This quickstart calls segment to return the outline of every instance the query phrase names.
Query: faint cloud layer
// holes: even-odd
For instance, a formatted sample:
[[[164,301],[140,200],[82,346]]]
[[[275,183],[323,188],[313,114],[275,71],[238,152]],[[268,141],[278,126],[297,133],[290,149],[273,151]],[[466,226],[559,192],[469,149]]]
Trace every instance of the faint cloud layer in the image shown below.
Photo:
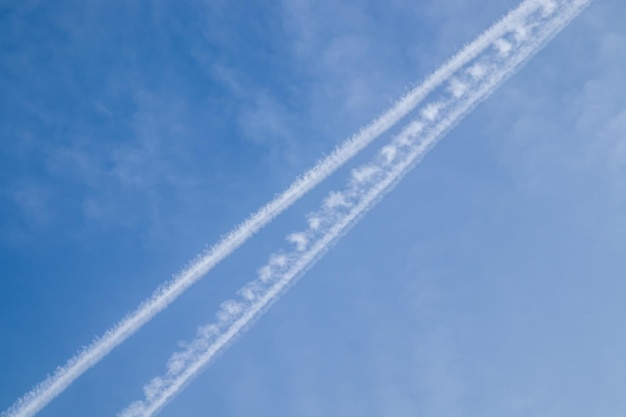
[[[621,261],[626,230],[626,144],[626,38],[622,23],[626,5],[622,0],[599,0],[454,132],[455,142],[443,142],[396,194],[380,208],[301,283],[262,322],[162,415],[191,415],[214,405],[219,415],[272,416],[381,415],[451,417],[471,415],[616,417],[626,408],[624,352]],[[152,239],[183,227],[193,228],[220,208],[238,206],[248,193],[268,196],[399,96],[408,83],[415,82],[518,1],[474,2],[467,0],[365,2],[294,0],[248,4],[220,0],[183,2],[20,2],[0,26],[0,74],[4,91],[0,98],[0,208],[4,240],[34,241],[48,230],[97,238],[99,232],[117,228]],[[231,227],[220,216],[212,226]]]
[[[626,134],[625,114],[626,98],[622,93],[626,88],[626,81],[622,75],[626,70],[626,37],[620,33],[602,33],[595,20],[599,18],[592,12],[581,17],[581,22],[572,26],[567,34],[574,39],[570,43],[555,41],[555,55],[543,54],[513,81],[486,106],[494,116],[490,124],[495,127],[512,121],[511,133],[503,138],[490,135],[503,165],[529,192],[547,196],[551,200],[566,198],[571,202],[573,213],[600,209],[606,215],[595,219],[589,227],[600,228],[610,235],[623,236],[626,231],[626,218],[621,214],[626,206],[624,179],[626,175],[626,157],[623,138]],[[563,63],[563,59],[582,61],[579,73],[573,72]],[[592,11],[608,13],[610,6],[597,5]],[[561,94],[556,101],[551,95],[550,84]],[[530,87],[522,81],[531,78],[545,82],[531,81]],[[540,76],[532,76],[535,71]]]
[[[15,80],[5,90],[0,106],[6,110],[0,133],[6,146],[0,156],[3,160],[2,205],[4,210],[22,218],[21,232],[24,236],[63,224],[68,236],[87,227],[103,228],[116,227],[147,231],[168,226],[190,204],[196,205],[211,199],[212,186],[240,169],[240,165],[263,163],[261,159],[250,159],[261,146],[279,154],[280,161],[293,142],[284,105],[254,85],[263,80],[252,80],[244,97],[231,95],[200,58],[216,63],[228,63],[232,57],[215,53],[220,49],[236,51],[235,45],[220,45],[221,38],[202,38],[203,29],[213,22],[189,18],[199,11],[198,4],[188,3],[173,8],[164,2],[154,4],[115,2],[70,2],[60,4],[24,3],[7,16],[2,32],[5,41],[0,68],[2,78]],[[253,147],[231,132],[238,119],[244,135],[253,139],[259,146]],[[240,163],[230,164],[225,157],[239,148]],[[238,22],[231,22],[231,32],[236,32]]]

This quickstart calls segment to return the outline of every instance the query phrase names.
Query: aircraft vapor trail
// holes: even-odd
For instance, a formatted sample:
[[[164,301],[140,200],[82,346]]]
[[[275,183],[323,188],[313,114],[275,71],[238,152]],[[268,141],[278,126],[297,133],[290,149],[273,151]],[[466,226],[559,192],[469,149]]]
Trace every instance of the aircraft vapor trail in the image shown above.
[[[119,413],[118,417],[149,417],[155,415],[209,363],[258,318],[343,235],[410,171],[437,142],[481,101],[489,95],[587,6],[592,0],[537,1],[533,10],[492,43],[497,56],[479,61],[465,71],[464,77],[450,81],[446,95],[438,100],[427,104],[420,115],[379,151],[372,162],[353,170],[347,186],[340,192],[331,192],[325,199],[320,209],[308,215],[308,228],[304,231],[290,234],[287,239],[296,246],[291,252],[280,251],[270,256],[269,262],[259,270],[258,277],[240,290],[238,300],[228,300],[221,305],[216,322],[199,328],[195,339],[186,345],[185,349],[170,356],[165,375],[153,379],[144,388],[145,400],[135,402]]]
[[[518,21],[529,15],[541,0],[526,0],[466,46],[442,66],[425,79],[423,83],[411,90],[384,113],[339,146],[307,172],[295,180],[292,185],[219,240],[216,244],[193,260],[185,269],[169,281],[163,284],[135,310],[57,369],[50,377],[40,383],[8,409],[2,413],[2,417],[30,417],[36,414],[85,372],[99,362],[110,352],[158,314],[220,262],[301,197],[329,176],[378,137],[415,109],[425,97],[452,78],[466,65],[476,59],[490,47],[496,39],[500,39]]]

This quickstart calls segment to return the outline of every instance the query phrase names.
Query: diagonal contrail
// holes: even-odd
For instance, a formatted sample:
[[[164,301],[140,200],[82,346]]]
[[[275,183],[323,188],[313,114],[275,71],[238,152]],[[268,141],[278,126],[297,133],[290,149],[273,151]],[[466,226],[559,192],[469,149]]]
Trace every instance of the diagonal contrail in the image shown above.
[[[68,387],[74,381],[159,313],[221,261],[287,208],[344,164],[379,136],[387,131],[414,109],[429,94],[458,74],[460,70],[476,59],[514,26],[535,10],[538,3],[547,3],[551,0],[526,0],[462,50],[432,74],[420,85],[414,88],[383,114],[338,147],[329,155],[300,177],[287,189],[222,238],[218,243],[192,261],[190,265],[172,279],[162,285],[134,311],[56,370],[53,375],[40,383],[2,414],[3,417],[29,417],[34,415]]]
[[[377,153],[373,161],[353,171],[347,186],[340,192],[332,192],[325,199],[320,209],[308,216],[308,226],[305,231],[291,234],[286,238],[296,246],[291,252],[278,252],[271,256],[269,262],[259,270],[259,276],[240,290],[238,300],[229,300],[222,304],[215,323],[199,328],[196,338],[182,351],[176,353],[170,358],[165,375],[154,379],[144,387],[145,400],[134,402],[119,414],[120,417],[147,417],[155,415],[178,393],[218,354],[267,310],[282,294],[391,189],[439,140],[480,102],[489,96],[492,92],[587,6],[592,0],[535,1],[535,8],[500,37],[494,40],[492,54],[478,61],[464,71],[465,75],[450,81],[446,92],[438,100],[425,104],[418,119],[413,121]]]

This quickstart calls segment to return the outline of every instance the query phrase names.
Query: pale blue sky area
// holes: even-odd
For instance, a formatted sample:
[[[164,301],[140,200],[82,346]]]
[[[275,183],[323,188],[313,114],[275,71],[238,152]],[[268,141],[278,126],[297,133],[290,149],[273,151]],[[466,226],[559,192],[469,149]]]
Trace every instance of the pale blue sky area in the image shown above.
[[[0,411],[122,317],[203,249],[287,186],[296,177],[514,6],[517,0],[279,0],[248,2],[213,0],[3,1],[0,7]],[[626,3],[622,0],[597,0],[517,74],[451,132],[420,165],[233,346],[161,412],[164,417],[215,415],[225,417],[417,416],[622,417],[626,414],[626,99]],[[196,327],[211,320],[221,301],[231,297],[284,241],[285,233],[300,227],[325,193],[344,184],[349,169],[368,159],[378,142],[269,226],[50,404],[40,416],[112,416],[141,395],[142,384],[162,373],[169,354],[194,335]]]

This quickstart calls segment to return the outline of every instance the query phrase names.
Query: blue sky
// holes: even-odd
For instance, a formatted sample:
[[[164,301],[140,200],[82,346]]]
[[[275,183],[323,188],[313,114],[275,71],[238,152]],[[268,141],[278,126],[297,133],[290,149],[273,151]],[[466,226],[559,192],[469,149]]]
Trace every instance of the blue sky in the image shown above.
[[[0,318],[0,406],[2,410],[134,307],[161,283],[320,158],[515,5],[517,1],[421,0],[366,1],[292,0],[233,4],[225,1],[65,1],[5,1],[0,4]],[[626,30],[621,22],[626,6],[621,0],[598,0],[440,143],[415,170],[251,329],[161,413],[165,416],[277,416],[378,415],[452,417],[473,415],[622,417],[626,409],[626,338],[623,334],[626,210],[626,94]],[[47,407],[41,416],[110,416],[141,395],[141,385],[163,371],[165,360],[246,281],[312,208],[327,191],[342,184],[350,167],[367,158],[368,151],[288,211]]]

